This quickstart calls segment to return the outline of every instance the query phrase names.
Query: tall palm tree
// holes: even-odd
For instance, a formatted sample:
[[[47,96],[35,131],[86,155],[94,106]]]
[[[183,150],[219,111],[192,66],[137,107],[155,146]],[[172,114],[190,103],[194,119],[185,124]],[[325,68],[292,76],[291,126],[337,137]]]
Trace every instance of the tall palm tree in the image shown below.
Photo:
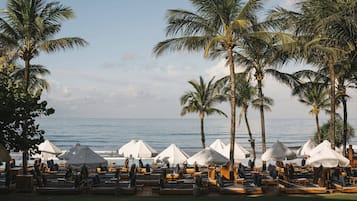
[[[213,82],[215,78],[213,78],[206,84],[201,76],[199,82],[192,80],[188,82],[194,89],[194,91],[188,91],[182,96],[180,100],[183,107],[180,115],[185,115],[188,113],[197,113],[199,114],[201,134],[201,139],[202,149],[206,148],[205,144],[204,123],[204,119],[206,115],[217,114],[227,116],[224,112],[212,106],[217,103],[225,100],[225,96],[218,93],[217,92],[216,86]]]
[[[335,93],[335,64],[339,62],[342,58],[349,58],[351,64],[357,62],[356,56],[357,50],[357,42],[355,38],[357,31],[355,11],[357,7],[357,0],[343,0],[339,1],[331,0],[304,0],[297,4],[299,12],[293,12],[278,8],[272,15],[286,24],[279,27],[289,28],[304,47],[300,46],[299,51],[293,51],[294,54],[305,59],[308,63],[312,63],[320,67],[326,67],[329,69],[330,91],[330,97],[331,101],[330,108],[331,113],[330,120],[330,138],[332,149],[335,145],[335,129],[336,109],[335,105],[336,100]]]
[[[213,58],[223,55],[227,60],[230,71],[231,109],[230,147],[230,167],[233,171],[234,159],[234,150],[236,121],[235,78],[235,66],[233,56],[234,49],[238,47],[240,43],[246,36],[250,34],[252,30],[252,26],[257,20],[256,12],[261,8],[261,0],[249,0],[243,5],[241,0],[190,0],[195,9],[193,12],[179,9],[169,10],[167,14],[167,22],[166,35],[172,38],[159,42],[154,48],[154,52],[157,56],[168,51],[182,51],[180,50],[197,51],[204,50],[204,55]],[[220,54],[210,54],[216,52],[217,49],[224,49]]]
[[[31,60],[39,55],[43,51],[49,53],[64,49],[73,48],[79,46],[84,46],[88,43],[84,39],[77,37],[67,37],[55,39],[55,34],[59,32],[62,26],[61,23],[65,20],[70,19],[74,17],[74,13],[72,9],[63,5],[58,2],[48,2],[47,4],[45,0],[8,0],[7,7],[0,18],[0,44],[6,44],[8,48],[12,48],[20,59],[24,62],[23,85],[23,89],[26,94],[28,94],[30,85],[31,75]],[[27,174],[27,158],[28,150],[23,150],[23,164],[24,174]],[[27,128],[26,121],[24,121],[23,127]],[[26,136],[29,133],[22,133]],[[27,132],[25,128],[23,132]]]
[[[18,55],[24,63],[24,68],[23,87],[25,92],[28,91],[30,84],[30,76],[31,60],[37,56],[43,51],[49,53],[64,49],[73,48],[77,46],[84,46],[88,43],[84,39],[77,37],[67,37],[55,39],[55,35],[60,31],[62,26],[61,23],[65,20],[70,19],[74,17],[74,13],[72,9],[63,5],[58,2],[50,2],[48,3],[44,0],[8,0],[7,7],[4,11],[4,15],[0,17],[0,40],[5,42],[13,48],[15,49]]]
[[[343,153],[346,154],[347,139],[348,133],[348,116],[347,105],[347,101],[349,97],[347,93],[347,88],[353,88],[355,79],[357,76],[357,66],[355,65],[351,65],[351,62],[343,62],[336,65],[335,66],[336,75],[337,89],[336,99],[342,103],[343,109]]]
[[[277,45],[278,40],[274,39],[272,40],[268,38],[263,38],[259,39],[251,40],[246,40],[239,50],[235,52],[235,62],[242,64],[243,68],[245,68],[245,73],[253,74],[257,82],[258,97],[260,104],[259,110],[260,110],[261,129],[262,147],[262,153],[266,152],[266,135],[265,126],[264,103],[265,97],[263,93],[263,81],[266,74],[271,75],[279,81],[290,84],[293,84],[295,81],[291,75],[287,73],[280,72],[275,68],[277,67],[285,62],[287,58],[284,54],[284,52],[281,48],[281,45]]]
[[[329,93],[328,89],[325,84],[320,82],[317,80],[312,80],[314,81],[310,81],[302,83],[296,86],[293,90],[292,94],[294,95],[298,95],[299,97],[299,101],[304,104],[312,107],[309,113],[315,116],[315,120],[316,126],[317,131],[316,131],[318,143],[320,143],[322,138],[321,139],[321,134],[319,122],[319,114],[321,110],[327,110],[330,106],[330,102]]]

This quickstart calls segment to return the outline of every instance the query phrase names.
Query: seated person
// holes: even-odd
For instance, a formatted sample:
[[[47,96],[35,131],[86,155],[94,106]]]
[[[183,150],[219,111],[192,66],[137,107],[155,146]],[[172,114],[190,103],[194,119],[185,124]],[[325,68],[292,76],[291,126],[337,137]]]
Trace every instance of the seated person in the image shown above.
[[[145,167],[146,173],[152,172],[151,171],[151,169],[149,164],[147,163]]]
[[[246,176],[244,166],[240,163],[239,162],[238,170],[238,174],[239,178],[245,178]]]

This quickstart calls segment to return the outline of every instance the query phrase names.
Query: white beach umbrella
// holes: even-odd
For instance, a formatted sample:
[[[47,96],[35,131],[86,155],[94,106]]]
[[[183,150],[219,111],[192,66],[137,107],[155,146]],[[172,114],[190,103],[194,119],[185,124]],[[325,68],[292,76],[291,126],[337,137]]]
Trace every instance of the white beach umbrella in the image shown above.
[[[62,152],[60,148],[59,148],[48,140],[47,138],[46,140],[39,145],[38,146],[39,151],[55,155],[61,154]]]
[[[328,168],[340,166],[341,167],[345,167],[349,165],[350,161],[346,158],[331,148],[331,143],[326,140],[325,140],[317,146],[311,151],[309,156],[307,160],[306,159],[306,164],[315,167],[320,167],[321,165],[324,167],[330,167]]]
[[[187,154],[174,144],[172,144],[169,146],[155,157],[154,160],[155,161],[167,161],[171,164],[180,164],[185,162],[189,156]]]
[[[226,144],[220,139],[216,139],[209,147],[222,154],[223,156],[224,152],[225,151],[223,151],[226,146]]]
[[[203,166],[207,166],[212,162],[216,164],[223,164],[228,162],[229,160],[224,156],[213,149],[209,147],[204,149],[203,149],[186,160],[188,164],[193,164],[196,162],[198,165]]]
[[[68,160],[67,159],[66,165],[77,166],[85,165],[88,167],[94,167],[105,166],[107,165],[107,161],[102,157],[96,153],[87,146],[79,146],[75,152],[74,151]]]
[[[294,159],[296,158],[296,154],[290,149],[282,143],[279,141],[277,141],[277,142],[273,144],[271,148],[270,148],[261,156],[261,160],[263,161],[267,161],[271,160],[280,161],[287,159],[288,160]]]
[[[240,145],[236,143],[235,142],[234,151],[234,159],[236,160],[240,159],[244,159],[250,156],[250,152],[245,149],[245,148]],[[227,144],[223,150],[223,155],[227,158],[229,158],[230,152],[230,143],[228,146]]]
[[[312,149],[316,147],[316,145],[313,140],[309,139],[307,142],[298,149],[296,154],[298,155],[296,156],[300,156],[304,157],[308,155],[309,155],[312,150]]]
[[[143,158],[150,158],[157,155],[157,151],[154,149],[149,145],[143,141],[141,140],[140,140],[136,142],[136,143],[129,147],[128,145],[128,149],[124,151],[123,155],[126,157]]]
[[[137,140],[130,140],[130,141],[122,146],[118,149],[118,154],[120,155],[124,155],[125,152],[127,152],[132,149],[132,148],[137,142]]]
[[[0,162],[7,162],[11,160],[10,154],[9,153],[1,143],[0,146]]]

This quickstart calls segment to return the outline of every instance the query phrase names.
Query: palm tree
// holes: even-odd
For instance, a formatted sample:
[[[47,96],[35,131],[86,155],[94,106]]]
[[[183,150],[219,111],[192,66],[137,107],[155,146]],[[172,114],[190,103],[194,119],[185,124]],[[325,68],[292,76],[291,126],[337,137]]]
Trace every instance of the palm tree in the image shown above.
[[[312,107],[309,113],[315,116],[316,129],[317,139],[318,143],[321,143],[321,134],[319,122],[319,114],[321,110],[326,110],[326,112],[330,105],[329,91],[325,84],[320,82],[317,80],[312,80],[314,81],[310,81],[302,83],[296,86],[293,90],[292,94],[294,95],[298,95],[299,97],[299,101],[304,104]]]
[[[297,45],[291,46],[296,51],[292,51],[295,55],[306,60],[309,63],[315,64],[320,67],[326,67],[329,69],[330,99],[331,99],[330,108],[331,113],[330,120],[330,138],[332,149],[335,145],[335,121],[336,109],[335,105],[336,100],[335,93],[335,65],[343,58],[347,57],[351,65],[357,62],[356,56],[357,50],[357,42],[355,38],[357,31],[355,11],[357,7],[357,0],[343,0],[339,1],[331,0],[305,0],[297,4],[299,12],[293,12],[285,10],[281,8],[276,9],[272,16],[276,19],[280,19],[284,25],[280,24],[279,27],[289,28],[295,35],[298,42],[301,46],[296,50]]]
[[[77,46],[84,46],[88,43],[81,38],[75,37],[67,37],[54,39],[55,34],[59,32],[62,26],[61,23],[65,20],[70,19],[74,17],[74,13],[72,9],[63,5],[58,2],[52,2],[48,3],[44,0],[8,0],[7,7],[4,11],[4,16],[0,18],[0,40],[5,42],[13,48],[16,49],[17,54],[24,63],[23,88],[27,94],[30,84],[31,60],[37,56],[43,51],[49,53],[64,49],[73,48]]]
[[[192,80],[188,82],[194,89],[194,91],[188,91],[182,96],[180,100],[183,107],[180,115],[185,115],[188,113],[198,113],[200,121],[201,137],[202,149],[206,148],[205,147],[204,121],[204,117],[215,113],[222,115],[227,116],[224,112],[218,109],[213,107],[215,103],[221,102],[225,100],[225,96],[221,95],[222,94],[217,93],[216,86],[213,82],[214,78],[213,78],[206,84],[201,76],[199,82]]]
[[[204,50],[205,57],[210,56],[213,58],[223,55],[227,60],[230,71],[231,113],[230,143],[230,167],[233,171],[234,159],[234,151],[236,119],[235,80],[235,68],[233,56],[233,51],[247,35],[251,34],[253,24],[257,21],[256,11],[261,8],[261,0],[249,0],[242,6],[242,0],[190,0],[195,9],[194,12],[179,9],[169,10],[167,14],[167,22],[166,35],[172,37],[157,44],[154,48],[154,52],[157,56],[168,51],[180,51],[184,50],[193,51],[197,51]],[[211,54],[223,49],[219,54]]]
[[[38,90],[44,90],[49,91],[50,87],[50,85],[46,79],[43,77],[50,74],[50,71],[43,66],[39,65],[31,65],[29,69],[29,85],[28,88],[30,89],[28,90],[36,93]],[[15,71],[13,72],[11,76],[13,76],[16,80],[21,81],[23,80],[24,76],[25,68],[16,67]]]
[[[339,64],[335,65],[337,87],[337,90],[336,99],[342,103],[343,109],[343,153],[346,154],[347,139],[348,133],[348,118],[347,105],[347,101],[349,97],[347,94],[347,88],[353,88],[355,79],[357,76],[357,65],[351,65],[350,61],[347,64],[344,62]]]
[[[277,66],[284,63],[286,59],[284,53],[281,48],[281,45],[277,45],[278,40],[274,39],[273,40],[269,39],[263,39],[247,40],[245,44],[240,47],[239,51],[235,52],[235,62],[242,64],[243,68],[245,68],[245,73],[253,74],[257,82],[257,86],[259,102],[260,107],[259,108],[260,112],[262,144],[262,153],[266,152],[266,137],[265,126],[264,103],[265,97],[263,93],[263,82],[265,74],[271,75],[279,81],[292,85],[295,81],[290,74],[281,72],[276,69],[276,65]]]
[[[30,72],[31,70],[31,60],[37,56],[43,51],[49,53],[64,49],[73,48],[77,46],[84,46],[88,43],[81,38],[75,37],[69,37],[54,39],[56,33],[60,31],[62,26],[61,22],[74,17],[74,12],[68,7],[64,6],[58,2],[52,2],[48,3],[44,0],[8,0],[7,7],[4,11],[4,16],[0,17],[0,44],[6,44],[7,47],[15,50],[17,56],[24,62],[23,87],[25,93],[29,94],[30,81],[33,77]],[[23,164],[24,174],[26,174],[27,168],[27,158],[28,150],[23,150]],[[24,128],[23,133],[24,136],[30,135]],[[23,127],[28,128],[26,121],[24,121]]]

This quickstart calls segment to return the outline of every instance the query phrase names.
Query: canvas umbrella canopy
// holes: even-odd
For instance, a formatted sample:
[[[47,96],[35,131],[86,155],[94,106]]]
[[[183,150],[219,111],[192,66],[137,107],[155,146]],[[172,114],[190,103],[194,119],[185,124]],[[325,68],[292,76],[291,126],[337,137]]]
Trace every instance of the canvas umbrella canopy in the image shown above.
[[[245,148],[240,145],[236,143],[235,142],[234,151],[234,159],[236,160],[240,159],[244,159],[250,156],[250,152],[245,149]],[[230,152],[230,145],[226,145],[224,149],[223,150],[223,155],[227,158],[229,158]]]
[[[296,158],[296,154],[290,149],[282,143],[279,141],[278,141],[272,145],[272,147],[267,150],[261,157],[262,160],[265,161],[273,160],[277,161],[281,161],[286,159],[289,160],[294,159]]]
[[[313,149],[317,146],[316,145],[313,140],[309,139],[307,142],[298,149],[296,155],[297,153],[297,156],[305,157],[305,156],[309,155],[312,150]]]
[[[0,144],[0,162],[7,162],[11,160],[11,157],[9,153],[5,148],[4,146]]]
[[[224,154],[224,149],[226,146],[226,144],[220,139],[216,139],[209,147],[222,154],[223,156]]]
[[[78,151],[81,147],[81,146],[78,142],[76,145],[71,148],[70,149],[70,150],[65,152],[65,153],[58,155],[58,158],[64,160],[68,160],[72,157],[74,153],[78,152]]]
[[[96,153],[87,146],[79,146],[75,152],[74,151],[68,160],[67,160],[66,164],[69,165],[76,167],[83,166],[81,165],[85,165],[88,167],[96,167],[105,166],[107,165],[107,161],[102,157]]]
[[[204,149],[203,149],[186,160],[188,164],[193,164],[196,162],[198,165],[203,166],[207,166],[212,162],[216,164],[224,164],[230,161],[224,156],[213,149],[209,147]]]
[[[128,147],[128,149],[123,153],[124,157],[142,158],[150,158],[157,155],[157,151],[154,149],[149,145],[143,141],[142,140],[138,140],[133,146]]]
[[[137,140],[130,140],[130,141],[122,146],[118,149],[118,154],[120,155],[124,155],[125,153],[126,152],[127,152],[132,149],[132,148],[137,142]]]
[[[57,156],[63,152],[55,145],[48,140],[47,139],[39,145],[38,146],[38,150],[42,153],[34,155],[33,158],[40,158],[45,160],[56,159],[57,159],[56,155]]]
[[[185,162],[189,156],[187,154],[174,144],[172,144],[169,146],[155,157],[154,160],[155,161],[161,161],[168,162],[171,164],[180,164]]]
[[[326,140],[325,140],[317,146],[311,151],[309,156],[306,161],[306,164],[315,167],[319,167],[321,166],[330,168],[339,166],[342,167],[346,167],[349,165],[350,161],[346,158],[331,148],[331,143]]]

